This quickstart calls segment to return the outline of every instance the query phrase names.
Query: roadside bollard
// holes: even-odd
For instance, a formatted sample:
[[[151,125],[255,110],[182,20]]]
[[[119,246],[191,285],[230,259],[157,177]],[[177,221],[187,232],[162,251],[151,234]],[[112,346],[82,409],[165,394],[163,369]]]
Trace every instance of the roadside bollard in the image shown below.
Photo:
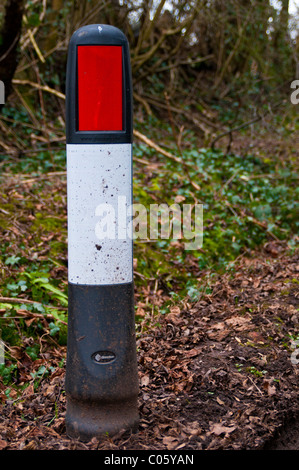
[[[133,258],[133,244],[129,222],[126,230],[126,210],[132,203],[132,92],[129,47],[126,37],[118,28],[106,25],[88,25],[77,30],[70,39],[68,54],[66,89],[67,188],[68,230],[68,293],[69,297],[67,354],[65,387],[67,400],[66,427],[68,435],[85,441],[104,435],[112,435],[123,429],[137,429],[139,419],[137,403],[138,387],[134,311]]]

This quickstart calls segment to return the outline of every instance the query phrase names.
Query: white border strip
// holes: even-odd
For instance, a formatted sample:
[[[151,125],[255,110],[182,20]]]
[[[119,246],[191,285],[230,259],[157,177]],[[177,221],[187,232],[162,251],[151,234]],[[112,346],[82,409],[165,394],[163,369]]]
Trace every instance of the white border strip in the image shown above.
[[[128,233],[121,238],[117,236],[112,240],[108,233],[106,238],[98,239],[96,228],[101,215],[97,209],[101,205],[107,204],[114,207],[116,216],[124,217],[124,214],[118,214],[117,202],[121,196],[125,202],[125,217],[127,217],[127,209],[132,203],[132,144],[67,144],[67,182],[68,214],[68,278],[70,283],[86,285],[106,285],[133,282],[133,248],[132,237]]]

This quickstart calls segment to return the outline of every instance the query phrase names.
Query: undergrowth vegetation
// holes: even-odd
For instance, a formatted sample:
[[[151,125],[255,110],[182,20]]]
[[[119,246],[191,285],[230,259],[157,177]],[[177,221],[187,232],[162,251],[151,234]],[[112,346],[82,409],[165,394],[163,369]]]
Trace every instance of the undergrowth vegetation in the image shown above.
[[[154,324],[176,304],[196,301],[213,290],[213,278],[229,270],[233,274],[235,261],[266,244],[282,242],[292,250],[298,245],[299,212],[298,161],[294,139],[299,126],[289,99],[298,41],[290,40],[285,33],[288,22],[285,1],[279,13],[270,2],[255,0],[249,2],[219,1],[166,2],[174,7],[171,14],[163,0],[158,2],[154,15],[150,14],[153,2],[56,1],[51,3],[16,0],[5,5],[24,4],[22,31],[15,35],[11,47],[1,52],[0,73],[9,68],[5,62],[14,48],[19,47],[18,63],[11,64],[16,72],[7,78],[11,92],[0,117],[0,338],[5,346],[5,363],[0,365],[0,373],[7,397],[14,398],[33,381],[35,390],[45,376],[54,371],[39,359],[47,356],[47,348],[65,347],[67,334],[67,231],[64,91],[67,48],[71,33],[77,28],[91,22],[113,24],[122,28],[129,38],[132,62],[135,115],[134,128],[138,133],[133,146],[134,180],[134,203],[142,204],[148,211],[152,204],[203,205],[203,243],[198,249],[185,250],[185,240],[174,237],[142,240],[134,242],[134,273],[137,332]],[[14,14],[5,17],[3,5],[0,9],[0,20],[5,26],[1,45],[14,24]],[[31,382],[20,373],[19,363],[30,364]],[[64,365],[63,356],[57,364]]]
[[[164,135],[169,157],[162,155],[153,148],[137,140],[133,147],[134,169],[134,201],[148,208],[153,204],[203,204],[203,245],[197,250],[185,250],[183,240],[174,238],[143,241],[136,240],[134,244],[134,258],[137,330],[141,320],[148,318],[148,326],[177,302],[198,300],[203,293],[208,293],[214,276],[228,269],[233,272],[234,261],[244,254],[274,240],[286,241],[291,249],[296,247],[299,221],[297,161],[291,152],[287,161],[267,152],[256,155],[254,151],[245,155],[215,149],[198,147],[195,134],[189,130],[184,136],[184,144],[178,149],[168,126],[152,117],[148,131],[154,135],[158,128]],[[22,350],[33,360],[37,360],[43,348],[41,338],[66,346],[67,322],[67,234],[65,150],[61,147],[51,159],[48,151],[13,159],[3,159],[1,163],[1,278],[0,319],[1,337],[6,349],[6,363],[0,367],[3,382],[8,386],[8,392],[17,380],[17,350]],[[37,369],[32,379],[36,385],[50,371]]]

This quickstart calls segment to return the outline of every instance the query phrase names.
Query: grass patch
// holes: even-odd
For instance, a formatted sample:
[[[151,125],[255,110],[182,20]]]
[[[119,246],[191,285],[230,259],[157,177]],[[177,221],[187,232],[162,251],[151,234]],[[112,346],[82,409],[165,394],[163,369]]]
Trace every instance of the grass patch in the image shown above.
[[[291,162],[286,168],[285,163],[274,156],[263,157],[249,154],[244,157],[236,154],[225,154],[219,150],[189,148],[182,152],[182,164],[166,159],[144,145],[135,145],[134,156],[150,163],[145,169],[136,161],[134,175],[134,201],[149,207],[151,204],[164,202],[170,205],[177,201],[181,204],[198,203],[203,205],[204,228],[203,233],[203,247],[197,251],[185,251],[182,243],[171,240],[160,240],[148,243],[136,242],[135,247],[135,255],[141,280],[142,275],[148,279],[159,279],[168,289],[179,291],[181,296],[190,295],[195,297],[199,287],[198,279],[203,271],[221,272],[240,255],[255,249],[268,241],[277,241],[288,240],[290,247],[297,245],[296,236],[299,226],[299,197],[298,179],[296,171],[296,162]]]

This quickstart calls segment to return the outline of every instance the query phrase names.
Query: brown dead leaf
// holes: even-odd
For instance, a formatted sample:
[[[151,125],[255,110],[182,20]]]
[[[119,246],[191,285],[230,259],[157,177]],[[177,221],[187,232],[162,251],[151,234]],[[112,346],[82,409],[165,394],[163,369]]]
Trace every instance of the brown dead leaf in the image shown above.
[[[215,341],[221,341],[227,337],[230,333],[230,330],[226,328],[225,329],[216,331],[210,330],[207,333],[208,338]]]
[[[265,389],[269,396],[272,396],[276,394],[276,389],[275,385],[271,384],[271,382],[267,380],[266,379],[263,383],[263,388]]]
[[[167,319],[171,321],[175,325],[179,325],[177,324],[181,323],[180,313],[180,309],[178,306],[174,306],[170,308],[170,312],[167,316]]]
[[[218,404],[222,405],[226,404],[218,397],[216,397],[216,400]]]
[[[248,333],[248,337],[255,343],[260,343],[264,344],[265,342],[264,338],[263,337],[260,333],[253,331],[252,331]]]
[[[27,398],[33,395],[34,395],[34,388],[33,384],[29,384],[24,391],[23,396]]]
[[[198,348],[194,348],[190,350],[188,350],[184,353],[184,357],[188,357],[189,358],[194,357],[200,354],[200,349]]]
[[[165,436],[163,439],[163,443],[166,447],[168,450],[172,450],[176,448],[179,442],[178,438],[170,436]]]
[[[0,450],[2,450],[6,448],[8,444],[7,441],[0,439]]]
[[[260,279],[258,279],[253,282],[253,287],[255,288],[259,287],[260,283]]]
[[[188,425],[183,428],[185,433],[188,435],[195,436],[197,436],[201,434],[202,430],[199,425],[199,423],[198,421],[194,421],[189,423],[188,424]]]
[[[141,377],[140,383],[141,387],[146,386],[148,386],[150,381],[150,379],[148,375],[145,375]]]
[[[248,327],[248,323],[250,323],[250,319],[248,318],[236,316],[235,316],[224,321],[229,326],[233,327],[235,330],[242,331]]]
[[[33,440],[30,441],[26,444],[23,446],[22,445],[22,450],[36,450],[38,447],[37,442]]]
[[[229,434],[233,432],[236,428],[236,426],[225,426],[220,423],[216,423],[212,425],[210,429],[210,432],[218,436],[222,434]]]
[[[179,315],[180,313],[180,308],[178,306],[174,306],[170,308],[170,314],[175,315]]]
[[[55,384],[52,384],[48,385],[45,389],[44,391],[43,389],[43,395],[46,396],[50,396],[54,394],[55,390]]]

